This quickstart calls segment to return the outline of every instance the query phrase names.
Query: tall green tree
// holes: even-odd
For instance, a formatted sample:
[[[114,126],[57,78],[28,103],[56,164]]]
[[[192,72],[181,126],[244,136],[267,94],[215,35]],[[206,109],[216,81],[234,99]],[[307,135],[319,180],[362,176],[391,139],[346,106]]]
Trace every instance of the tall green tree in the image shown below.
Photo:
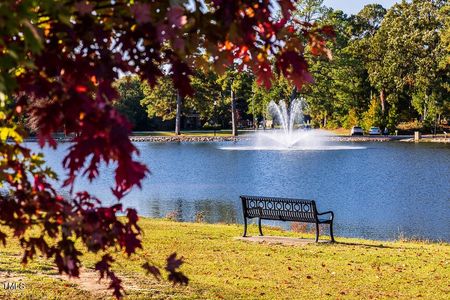
[[[177,101],[177,91],[174,86],[172,81],[169,76],[165,76],[158,79],[157,84],[152,87],[144,81],[142,89],[143,91],[144,97],[141,101],[141,105],[146,108],[147,113],[149,118],[160,117],[164,120],[172,120],[176,117]]]
[[[356,120],[360,118],[369,101],[369,86],[366,73],[361,58],[356,55],[350,46],[353,36],[352,32],[353,24],[351,19],[341,11],[325,10],[325,13],[317,22],[324,25],[330,25],[334,27],[336,32],[336,36],[334,40],[328,42],[328,46],[331,50],[333,54],[333,60],[323,59],[318,59],[312,55],[307,55],[308,60],[314,79],[314,84],[308,85],[302,92],[308,104],[308,112],[316,125],[331,127],[349,126],[356,125]]]
[[[147,84],[143,84],[144,97],[140,104],[146,108],[149,118],[160,117],[164,120],[170,120],[177,119],[177,110],[180,118],[186,114],[194,112],[198,114],[201,120],[209,122],[216,122],[217,116],[214,116],[215,111],[217,108],[219,115],[223,115],[222,111],[223,101],[221,101],[221,91],[222,87],[219,83],[217,74],[213,72],[206,72],[198,70],[190,77],[193,94],[182,99],[173,84],[169,77],[160,78],[156,86],[152,87]],[[175,131],[179,128],[176,126]],[[214,107],[216,104],[216,109]]]
[[[187,106],[192,110],[198,113],[201,119],[205,120],[210,123],[214,123],[218,121],[217,111],[219,111],[219,115],[223,118],[223,107],[224,105],[221,96],[221,86],[218,81],[218,76],[216,73],[209,71],[196,71],[191,79],[191,81],[194,92],[192,96],[187,97]]]
[[[145,109],[141,106],[141,102],[145,97],[143,89],[142,82],[140,78],[136,76],[126,76],[116,81],[114,85],[117,90],[119,94],[118,99],[113,103],[114,107],[130,121],[133,125],[133,130],[149,130],[149,119]]]
[[[378,84],[374,84],[375,80],[369,81],[368,69],[375,68],[382,64],[384,44],[381,39],[375,40],[374,37],[380,28],[385,15],[387,11],[381,4],[368,4],[359,12],[355,15],[350,17],[351,27],[351,34],[349,43],[346,49],[347,52],[351,54],[356,63],[355,67],[359,69],[360,77],[364,82],[365,87],[370,93],[370,97],[366,92],[365,97],[367,100],[365,104],[358,107],[363,108],[368,108],[368,101],[373,101],[372,92],[378,93],[382,113],[384,114],[386,104],[385,93],[385,85],[389,85],[389,80],[381,77]]]
[[[448,4],[441,7],[439,11],[439,19],[443,26],[439,37],[440,41],[439,46],[441,52],[442,50],[444,54],[439,62],[439,69],[442,73],[444,78],[441,82],[441,85],[445,92],[447,96],[450,92],[450,34],[450,5]],[[442,116],[450,116],[450,101],[448,95],[444,100],[442,104],[442,108],[439,112],[438,119],[440,120]]]
[[[415,1],[396,4],[388,10],[382,22],[380,27],[370,40],[368,69],[370,81],[379,90],[383,112],[385,111],[384,98],[391,107],[402,110],[412,107],[421,115],[421,119],[425,120],[431,111],[435,114],[438,107],[442,107],[446,96],[441,84],[445,77],[439,69],[439,63],[445,54],[440,45],[440,36],[443,26],[438,14],[445,2],[440,0],[413,0]]]
[[[237,126],[242,113],[246,113],[248,111],[247,106],[247,100],[250,99],[252,88],[251,88],[254,77],[250,71],[239,71],[233,68],[231,68],[222,75],[218,77],[217,82],[221,87],[221,92],[224,103],[229,103],[231,119],[232,134],[234,136],[238,135]]]

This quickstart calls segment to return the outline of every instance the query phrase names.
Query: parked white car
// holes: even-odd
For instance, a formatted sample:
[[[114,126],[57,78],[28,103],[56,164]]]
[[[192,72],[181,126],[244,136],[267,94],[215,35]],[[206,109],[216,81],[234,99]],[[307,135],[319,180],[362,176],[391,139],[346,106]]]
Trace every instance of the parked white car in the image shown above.
[[[369,131],[369,135],[381,135],[381,131],[379,127],[371,127]]]
[[[359,135],[363,135],[364,133],[362,128],[358,126],[354,126],[354,128],[353,126],[351,130],[351,134],[352,136]]]

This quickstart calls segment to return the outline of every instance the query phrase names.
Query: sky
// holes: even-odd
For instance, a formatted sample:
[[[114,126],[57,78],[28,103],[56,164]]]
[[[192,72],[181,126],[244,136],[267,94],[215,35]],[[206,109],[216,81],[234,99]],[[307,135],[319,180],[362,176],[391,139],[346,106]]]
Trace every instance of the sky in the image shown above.
[[[374,3],[381,4],[383,7],[388,8],[397,2],[402,2],[399,0],[324,0],[324,5],[336,9],[341,9],[344,13],[349,14],[355,14],[359,12],[366,4],[370,4]]]

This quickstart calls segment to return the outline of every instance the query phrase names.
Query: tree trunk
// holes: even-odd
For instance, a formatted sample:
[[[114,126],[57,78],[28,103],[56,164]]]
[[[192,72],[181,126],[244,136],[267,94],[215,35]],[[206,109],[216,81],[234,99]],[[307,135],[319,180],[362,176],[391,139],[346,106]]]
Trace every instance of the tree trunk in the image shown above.
[[[422,122],[424,122],[427,118],[428,111],[427,110],[427,106],[425,102],[423,109]]]
[[[385,112],[385,93],[383,89],[380,92],[380,101],[382,113],[384,116]]]
[[[182,97],[179,91],[177,93],[176,116],[175,131],[176,136],[177,135],[180,135],[181,131],[181,119],[182,101]]]
[[[425,121],[427,117],[428,113],[428,94],[425,94],[425,102],[423,106],[423,117],[422,121]]]
[[[291,103],[297,98],[298,94],[297,88],[294,85],[294,89],[293,87],[290,97],[290,103]]]
[[[236,104],[235,95],[233,89],[231,89],[231,103],[232,121],[232,134],[233,136],[237,136],[238,135],[237,128],[237,121]]]

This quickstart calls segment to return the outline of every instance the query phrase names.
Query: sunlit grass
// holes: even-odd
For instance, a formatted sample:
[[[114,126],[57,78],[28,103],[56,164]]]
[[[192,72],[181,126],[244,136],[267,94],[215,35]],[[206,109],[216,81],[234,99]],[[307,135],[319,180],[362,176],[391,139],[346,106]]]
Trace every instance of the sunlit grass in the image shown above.
[[[346,297],[355,299],[388,298],[410,299],[422,297],[426,299],[446,299],[450,290],[450,247],[448,243],[404,242],[385,242],[338,238],[338,243],[311,244],[304,246],[291,246],[258,244],[235,240],[242,232],[242,225],[216,225],[192,223],[179,223],[165,220],[143,219],[139,222],[144,231],[144,250],[128,259],[118,254],[115,269],[125,280],[129,299],[168,298],[183,299],[333,299]],[[20,249],[16,241],[10,240],[7,248],[0,248],[0,265],[3,282],[7,273],[14,280],[21,277],[25,284],[25,290],[7,291],[0,289],[0,298],[61,299],[96,299],[109,297],[91,290],[87,291],[76,285],[54,277],[55,271],[51,263],[40,257],[24,269],[20,263]],[[166,281],[156,281],[152,276],[147,276],[140,266],[146,259],[163,267],[166,256],[175,251],[186,258],[182,270],[190,279],[189,287],[174,287]],[[312,237],[308,235],[283,231],[268,227],[264,234],[281,236]],[[83,257],[84,267],[88,271],[95,264],[95,256],[90,254]],[[250,232],[256,235],[257,227],[250,227]]]

